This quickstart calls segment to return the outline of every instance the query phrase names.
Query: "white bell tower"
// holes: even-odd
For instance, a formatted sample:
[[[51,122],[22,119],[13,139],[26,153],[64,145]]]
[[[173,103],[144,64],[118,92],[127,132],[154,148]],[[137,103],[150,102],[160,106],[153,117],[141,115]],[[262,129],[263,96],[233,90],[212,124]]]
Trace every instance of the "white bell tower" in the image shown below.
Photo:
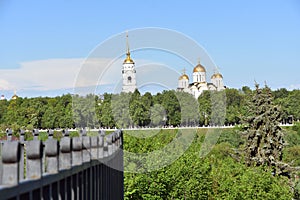
[[[128,38],[128,33],[126,36],[126,48],[127,46],[126,58],[123,63],[123,67],[122,72],[123,77],[122,92],[127,92],[125,93],[131,92],[133,93],[137,87],[136,86],[136,75],[135,64],[133,60],[131,59],[130,54]]]

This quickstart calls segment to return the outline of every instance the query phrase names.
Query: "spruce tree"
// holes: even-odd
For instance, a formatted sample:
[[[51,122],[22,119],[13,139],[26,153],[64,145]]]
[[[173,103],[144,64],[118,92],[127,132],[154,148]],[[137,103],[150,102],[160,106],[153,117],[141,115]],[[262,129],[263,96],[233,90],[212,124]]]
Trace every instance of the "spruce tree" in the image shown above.
[[[253,94],[249,103],[248,108],[248,115],[245,120],[245,133],[247,137],[247,143],[245,151],[246,155],[245,159],[248,166],[268,166],[272,168],[272,173],[279,175],[285,173],[283,172],[285,165],[281,162],[284,143],[283,132],[278,123],[281,121],[281,114],[279,108],[273,104],[273,99],[270,88],[266,86],[264,89],[260,89],[258,84],[256,84],[256,89]]]

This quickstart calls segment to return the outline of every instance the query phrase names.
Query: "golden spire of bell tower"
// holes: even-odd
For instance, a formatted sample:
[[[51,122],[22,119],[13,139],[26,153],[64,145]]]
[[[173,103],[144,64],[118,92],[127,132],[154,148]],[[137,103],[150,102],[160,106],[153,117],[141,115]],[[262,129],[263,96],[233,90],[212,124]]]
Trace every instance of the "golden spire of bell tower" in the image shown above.
[[[124,59],[124,63],[134,63],[130,56],[129,44],[128,35],[128,30],[126,33],[126,56],[127,56],[125,60]]]
[[[129,44],[128,37],[128,30],[126,33],[126,47],[127,51],[126,55],[129,56],[130,56]]]

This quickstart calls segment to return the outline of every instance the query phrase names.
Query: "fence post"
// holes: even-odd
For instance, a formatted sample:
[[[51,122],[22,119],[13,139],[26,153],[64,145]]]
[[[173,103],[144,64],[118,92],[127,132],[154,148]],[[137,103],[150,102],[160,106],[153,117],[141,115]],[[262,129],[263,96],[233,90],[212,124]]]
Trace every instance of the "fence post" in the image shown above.
[[[34,137],[34,140],[38,140],[39,132],[39,130],[38,129],[34,129],[32,132]]]
[[[107,147],[108,151],[107,149],[108,156],[112,155],[113,151],[113,147],[112,142],[113,138],[113,134],[110,134],[106,136]]]
[[[20,132],[20,142],[24,142],[25,130],[21,129]]]
[[[113,132],[112,135],[112,150],[114,153],[117,149],[116,140],[117,140],[116,136],[116,132]]]
[[[49,173],[57,173],[58,171],[58,152],[59,148],[58,141],[54,139],[51,138],[45,141],[45,150],[46,168],[46,172]]]
[[[91,160],[91,156],[90,153],[91,155],[90,149],[91,151],[91,138],[88,136],[84,136],[82,137],[83,149],[83,162],[89,162]]]
[[[117,143],[119,149],[121,145],[121,130],[118,129],[116,132],[117,134],[118,142]]]
[[[98,159],[99,156],[98,155],[99,139],[97,136],[93,136],[92,138],[91,136],[91,159]]]
[[[25,177],[23,176],[25,176],[24,169],[25,165],[24,167],[25,158],[24,158],[25,156],[24,151],[25,141],[24,141],[20,143],[20,152],[19,167],[19,178],[20,182],[22,179],[23,181]]]
[[[68,137],[69,135],[69,130],[68,129],[64,129],[63,131],[62,129],[62,133],[63,135]]]
[[[71,168],[71,159],[72,143],[72,139],[68,137],[62,137],[60,141],[60,146],[59,163],[59,170],[67,169]]]
[[[6,130],[7,137],[7,141],[11,141],[12,137],[13,130],[11,128]]]
[[[105,134],[104,131],[100,130],[99,133],[99,157],[101,160],[104,156],[104,138]]]
[[[103,157],[108,157],[108,144],[106,140],[105,139],[103,146]]]
[[[54,138],[53,137],[53,133],[55,132],[51,129],[50,129],[48,130],[47,131],[49,140],[50,139]]]
[[[73,140],[72,148],[72,166],[81,165],[82,163],[82,138],[80,137],[75,137],[71,139]]]
[[[28,141],[27,146],[26,155],[27,153],[27,162],[26,175],[27,179],[34,179],[41,178],[42,174],[42,156],[43,154],[42,149],[42,145],[41,141],[37,140],[31,140],[33,141]]]
[[[18,184],[19,180],[19,164],[18,166],[20,155],[20,145],[18,141],[13,141],[11,142],[6,142],[3,144],[2,151],[2,163],[3,167],[2,180],[2,184],[5,185],[14,185]]]

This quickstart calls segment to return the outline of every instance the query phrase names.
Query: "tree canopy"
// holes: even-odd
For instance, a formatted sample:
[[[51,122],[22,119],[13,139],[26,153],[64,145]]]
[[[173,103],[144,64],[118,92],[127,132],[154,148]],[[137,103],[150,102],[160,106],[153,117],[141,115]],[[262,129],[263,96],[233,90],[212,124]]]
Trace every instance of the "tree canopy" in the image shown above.
[[[1,127],[11,127],[14,123],[22,127],[32,126],[35,128],[44,128],[103,127],[111,128],[116,127],[122,128],[129,127],[186,126],[231,125],[240,124],[243,116],[247,113],[247,102],[253,91],[245,85],[241,90],[229,88],[222,92],[204,91],[197,100],[190,94],[182,92],[170,90],[161,92],[154,95],[148,92],[142,95],[137,89],[134,93],[108,94],[106,93],[100,96],[94,95],[80,96],[67,94],[62,96],[52,97],[18,98],[15,100],[0,100],[0,121]],[[274,98],[274,104],[279,106],[282,111],[282,123],[296,121],[300,119],[300,90],[289,91],[283,88],[278,90],[272,91]]]

